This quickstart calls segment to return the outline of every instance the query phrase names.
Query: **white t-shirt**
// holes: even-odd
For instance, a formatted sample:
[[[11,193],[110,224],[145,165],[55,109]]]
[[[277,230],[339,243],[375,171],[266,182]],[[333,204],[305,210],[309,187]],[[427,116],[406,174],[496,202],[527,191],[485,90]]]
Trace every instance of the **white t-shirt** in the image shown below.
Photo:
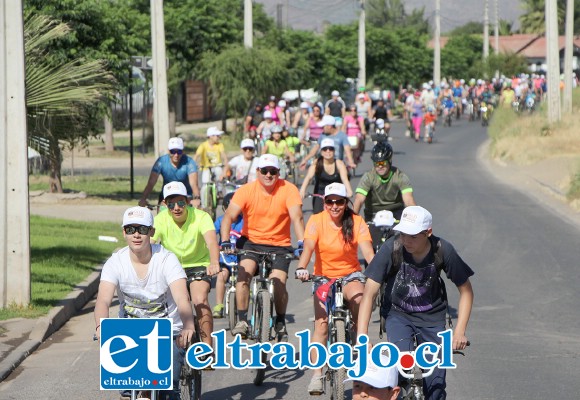
[[[229,160],[228,164],[234,171],[235,180],[239,180],[243,179],[248,175],[248,182],[252,182],[256,180],[256,171],[258,163],[258,157],[255,157],[251,160],[246,160],[244,155],[238,155]]]
[[[101,275],[101,281],[106,281],[116,285],[120,305],[119,310],[119,318],[125,318],[133,317],[138,318],[172,318],[174,332],[180,332],[183,325],[178,312],[176,304],[169,289],[170,284],[179,279],[186,278],[185,272],[175,255],[159,244],[152,244],[152,254],[147,275],[144,279],[139,279],[130,260],[130,251],[128,246],[114,253],[107,261],[103,267]]]

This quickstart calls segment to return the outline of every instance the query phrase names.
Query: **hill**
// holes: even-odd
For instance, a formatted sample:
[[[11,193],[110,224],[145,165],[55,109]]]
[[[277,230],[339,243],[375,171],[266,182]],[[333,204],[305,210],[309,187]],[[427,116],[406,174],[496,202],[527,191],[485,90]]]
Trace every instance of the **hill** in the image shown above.
[[[255,0],[258,2],[264,4],[265,12],[276,20],[278,13],[277,4],[281,4],[281,23],[295,29],[310,30],[321,32],[325,23],[336,24],[348,23],[358,18],[359,0],[320,0],[316,1],[304,0]],[[471,21],[483,21],[483,0],[442,0],[441,5],[441,29],[443,33]],[[516,29],[519,25],[518,18],[523,12],[520,0],[501,0],[499,7],[500,18],[513,22]],[[406,10],[412,10],[418,8],[425,7],[425,16],[431,23],[433,19],[435,2],[431,0],[406,0]],[[491,23],[495,20],[493,6],[495,2],[491,0],[489,14]]]

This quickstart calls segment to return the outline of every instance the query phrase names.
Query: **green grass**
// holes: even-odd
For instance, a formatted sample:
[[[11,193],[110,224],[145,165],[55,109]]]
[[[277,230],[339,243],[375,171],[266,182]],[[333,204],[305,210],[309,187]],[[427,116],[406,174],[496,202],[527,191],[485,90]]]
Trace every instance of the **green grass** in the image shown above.
[[[567,194],[567,198],[571,201],[575,200],[580,199],[580,170],[579,168],[577,172],[572,178],[572,182],[571,180],[570,188]]]
[[[0,310],[0,320],[4,320],[17,317],[34,318],[44,315],[90,274],[96,266],[104,262],[116,248],[124,245],[121,229],[117,223],[84,223],[34,216],[30,216],[31,267],[31,304],[27,307],[12,306]],[[104,242],[97,239],[99,235],[115,236],[119,239],[119,243]]]

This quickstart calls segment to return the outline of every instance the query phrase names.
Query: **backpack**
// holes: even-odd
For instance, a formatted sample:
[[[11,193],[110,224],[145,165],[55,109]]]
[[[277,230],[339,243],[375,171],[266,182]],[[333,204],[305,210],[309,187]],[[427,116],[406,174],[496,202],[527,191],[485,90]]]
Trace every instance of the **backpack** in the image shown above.
[[[444,256],[440,238],[432,237],[435,239],[430,240],[432,246],[435,246],[434,259],[434,264],[437,270],[438,277],[441,290],[441,296],[447,308],[447,321],[450,328],[453,328],[452,320],[450,314],[445,282],[441,276],[441,272],[444,267]],[[393,250],[391,255],[392,265],[390,270],[384,282],[382,283],[380,291],[380,305],[382,309],[382,304],[384,295],[385,287],[388,281],[394,278],[397,274],[403,261],[403,246],[400,237],[396,237],[393,244]],[[379,337],[382,338],[384,326],[384,317],[381,316],[381,319],[379,333]]]

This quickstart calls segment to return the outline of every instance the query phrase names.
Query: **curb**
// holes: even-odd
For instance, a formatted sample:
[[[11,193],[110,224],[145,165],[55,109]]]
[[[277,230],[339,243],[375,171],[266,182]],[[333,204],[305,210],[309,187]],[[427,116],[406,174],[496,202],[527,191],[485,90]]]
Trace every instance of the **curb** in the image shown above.
[[[0,382],[7,378],[13,371],[49,337],[60,328],[73,316],[88,303],[93,296],[97,293],[99,284],[102,265],[99,265],[94,272],[89,275],[84,281],[79,284],[56,306],[49,311],[48,315],[39,319],[36,323],[29,336],[29,339],[24,342],[11,351],[5,359],[0,362]]]

